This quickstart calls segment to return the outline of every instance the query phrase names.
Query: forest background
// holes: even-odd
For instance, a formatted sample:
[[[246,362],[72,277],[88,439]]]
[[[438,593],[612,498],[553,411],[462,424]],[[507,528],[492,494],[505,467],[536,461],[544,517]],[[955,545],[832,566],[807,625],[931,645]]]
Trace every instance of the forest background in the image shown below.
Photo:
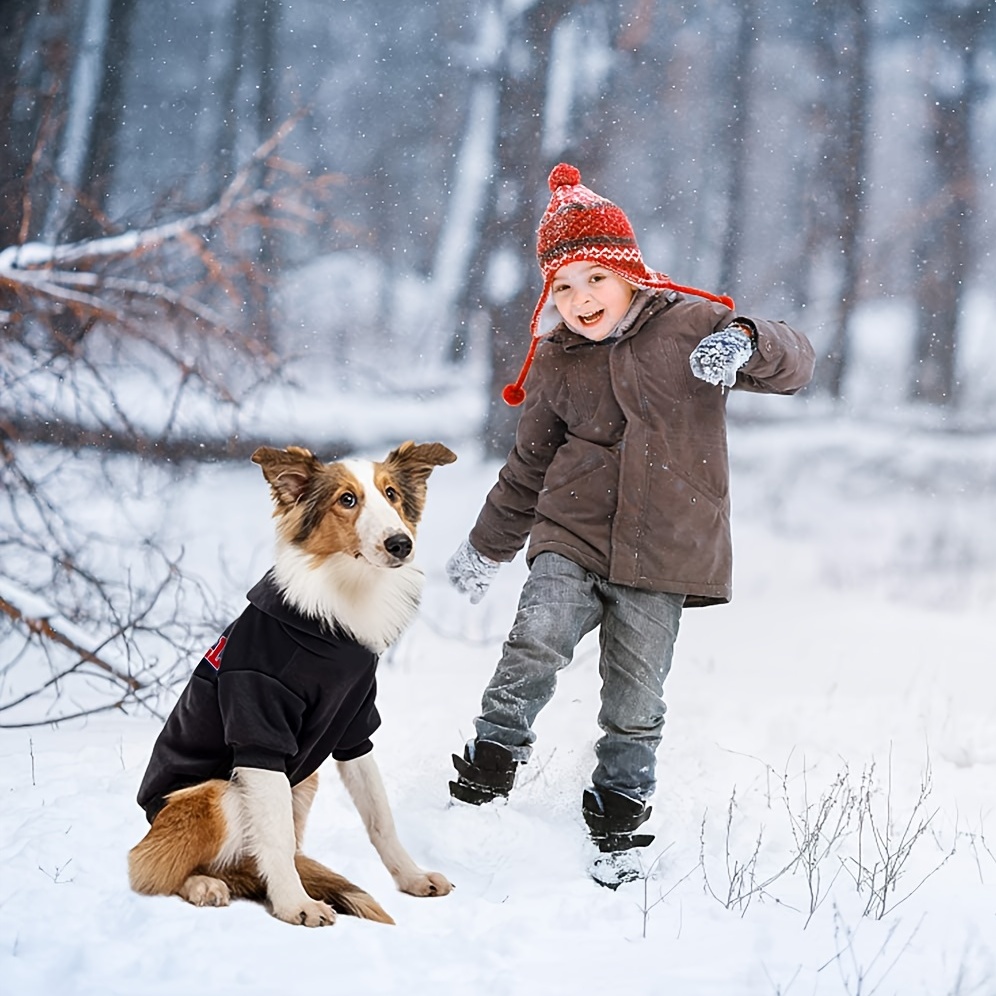
[[[785,319],[811,334],[820,357],[809,413],[850,411],[956,434],[992,431],[996,385],[979,363],[993,348],[965,348],[990,337],[994,262],[992,148],[996,147],[996,15],[992,3],[967,0],[707,0],[703,2],[572,0],[293,2],[230,0],[191,5],[147,0],[6,0],[0,8],[0,547],[1,725],[152,702],[176,676],[160,663],[200,644],[204,611],[193,626],[181,605],[196,583],[144,523],[109,531],[80,496],[95,487],[126,504],[207,460],[243,459],[275,430],[281,388],[321,384],[331,397],[360,398],[367,414],[387,398],[410,401],[409,410],[445,410],[457,391],[474,392],[481,423],[466,427],[492,458],[506,452],[515,414],[494,399],[522,361],[537,284],[532,246],[552,164],[574,162],[588,185],[625,206],[649,263],[677,281],[733,294],[746,311]],[[861,397],[852,388],[856,328],[899,322],[902,380]],[[372,441],[370,417],[330,419],[326,411],[293,439],[331,457]],[[59,693],[71,675],[100,683],[102,693],[67,706]]]

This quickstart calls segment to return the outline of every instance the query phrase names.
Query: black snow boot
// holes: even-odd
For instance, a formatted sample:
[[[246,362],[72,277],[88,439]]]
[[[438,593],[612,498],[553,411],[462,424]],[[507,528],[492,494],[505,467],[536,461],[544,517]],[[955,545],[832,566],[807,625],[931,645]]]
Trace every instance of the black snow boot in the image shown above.
[[[453,754],[452,759],[458,774],[457,780],[449,783],[450,794],[455,799],[474,805],[482,805],[500,797],[505,799],[512,789],[518,762],[509,748],[489,740],[478,740],[466,745],[463,757]]]
[[[641,865],[635,849],[646,847],[655,839],[653,835],[634,832],[649,819],[652,809],[640,801],[613,791],[587,789],[583,795],[583,814],[593,841],[599,852],[588,871],[598,884],[614,889],[623,883],[637,879],[641,873]]]

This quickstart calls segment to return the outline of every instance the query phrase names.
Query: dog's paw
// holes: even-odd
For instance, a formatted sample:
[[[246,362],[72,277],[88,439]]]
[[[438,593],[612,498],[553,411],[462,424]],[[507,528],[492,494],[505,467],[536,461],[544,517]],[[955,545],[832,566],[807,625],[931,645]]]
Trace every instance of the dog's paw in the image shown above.
[[[439,872],[422,872],[418,874],[410,876],[398,884],[400,889],[404,893],[422,897],[439,896],[448,895],[455,887]]]
[[[228,906],[231,900],[230,891],[226,883],[216,878],[202,875],[191,875],[185,881],[178,891],[179,896],[192,905],[203,907],[208,906],[217,907]]]
[[[272,911],[274,916],[288,923],[313,927],[329,926],[336,922],[336,914],[330,906],[323,902],[309,898],[299,902],[277,906],[273,904]]]

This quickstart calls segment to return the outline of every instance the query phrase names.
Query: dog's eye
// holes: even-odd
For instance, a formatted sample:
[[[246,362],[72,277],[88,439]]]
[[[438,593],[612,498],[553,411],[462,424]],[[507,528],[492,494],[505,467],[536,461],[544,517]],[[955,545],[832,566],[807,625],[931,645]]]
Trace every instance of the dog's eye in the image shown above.
[[[394,488],[389,486],[384,491],[385,496],[389,501],[393,503],[399,501],[399,496],[397,492]]]
[[[339,504],[348,509],[354,508],[357,503],[357,498],[352,492],[344,492],[339,499]]]

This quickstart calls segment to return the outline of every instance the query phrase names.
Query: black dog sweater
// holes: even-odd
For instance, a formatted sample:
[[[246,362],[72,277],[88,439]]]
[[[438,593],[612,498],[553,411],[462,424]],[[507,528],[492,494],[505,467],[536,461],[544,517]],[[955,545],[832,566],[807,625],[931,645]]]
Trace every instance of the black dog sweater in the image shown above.
[[[270,571],[248,594],[249,604],[198,664],[156,742],[137,797],[151,822],[164,805],[169,792],[214,778],[230,779],[234,767],[244,766],[285,772],[292,786],[306,779],[330,756],[341,762],[359,757],[373,749],[369,738],[381,723],[375,704],[377,655],[349,637],[299,613],[282,599]]]

